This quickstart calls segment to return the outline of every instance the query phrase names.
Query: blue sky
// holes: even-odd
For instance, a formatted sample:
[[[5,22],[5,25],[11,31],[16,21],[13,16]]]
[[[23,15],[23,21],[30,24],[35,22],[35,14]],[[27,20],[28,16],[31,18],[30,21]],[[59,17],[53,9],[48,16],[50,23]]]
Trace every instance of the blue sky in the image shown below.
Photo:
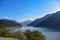
[[[29,20],[33,20],[37,18],[40,18],[47,14],[53,13],[57,11],[60,11],[60,0],[0,0],[0,19],[3,18],[7,18],[12,19],[18,21],[22,22],[21,21]]]

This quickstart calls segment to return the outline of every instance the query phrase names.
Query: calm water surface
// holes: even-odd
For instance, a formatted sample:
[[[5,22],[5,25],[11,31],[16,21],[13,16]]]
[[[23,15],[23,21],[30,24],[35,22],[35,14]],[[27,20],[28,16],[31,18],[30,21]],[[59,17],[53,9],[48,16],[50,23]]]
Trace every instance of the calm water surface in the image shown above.
[[[60,32],[60,28],[50,28],[38,27],[26,26],[21,27],[23,28],[17,28],[12,30],[14,31],[18,31],[19,30],[23,31],[28,30],[38,30],[44,32]]]
[[[39,27],[35,27],[29,26],[31,27],[25,26],[21,28],[12,29],[14,30],[11,31],[15,32],[21,30],[19,31],[31,30],[38,30],[42,32],[46,37],[47,40],[60,40],[60,29],[58,28],[45,28]]]

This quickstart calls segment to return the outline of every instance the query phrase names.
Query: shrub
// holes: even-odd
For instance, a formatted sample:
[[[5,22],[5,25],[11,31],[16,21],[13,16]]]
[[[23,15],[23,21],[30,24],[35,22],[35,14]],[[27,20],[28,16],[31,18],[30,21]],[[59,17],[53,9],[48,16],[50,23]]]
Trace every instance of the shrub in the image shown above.
[[[14,37],[21,40],[27,40],[27,39],[23,32],[19,31],[14,33]]]
[[[0,29],[0,37],[10,37],[11,36],[11,32],[10,34],[9,30],[5,29]]]
[[[45,40],[45,36],[42,34],[43,33],[37,30],[32,30],[34,31],[27,30],[24,32],[19,31],[17,32],[11,33],[9,30],[5,29],[0,29],[0,37],[9,37],[18,39],[23,40]]]
[[[35,30],[34,31],[26,30],[25,32],[25,36],[26,36],[28,40],[45,40],[45,37],[42,33],[42,32]]]

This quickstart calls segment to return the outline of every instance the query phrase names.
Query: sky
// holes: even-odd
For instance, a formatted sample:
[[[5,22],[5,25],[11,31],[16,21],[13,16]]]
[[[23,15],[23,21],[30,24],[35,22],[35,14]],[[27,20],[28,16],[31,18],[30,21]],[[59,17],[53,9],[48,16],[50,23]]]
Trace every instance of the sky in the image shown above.
[[[55,12],[60,11],[60,0],[0,0],[0,19],[4,18],[7,19],[12,19],[17,21],[20,22],[27,20],[36,20],[34,19],[40,18],[48,14],[50,14]]]

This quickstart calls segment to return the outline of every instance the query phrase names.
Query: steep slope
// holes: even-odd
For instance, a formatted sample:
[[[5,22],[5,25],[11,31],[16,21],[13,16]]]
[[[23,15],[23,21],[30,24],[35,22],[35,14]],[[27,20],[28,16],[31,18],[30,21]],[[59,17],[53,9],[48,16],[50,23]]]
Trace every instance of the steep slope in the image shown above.
[[[38,23],[39,24],[37,24],[33,26],[37,26],[48,27],[55,27],[53,28],[57,27],[55,28],[60,28],[60,11],[59,11],[55,13],[51,16],[50,17],[43,21]]]
[[[27,25],[30,26],[34,26],[41,22],[45,20],[51,16],[53,15],[51,14],[47,14],[47,15],[41,18],[36,19],[36,20],[29,24]]]
[[[23,26],[19,23],[13,20],[7,19],[0,19],[0,27],[10,27],[21,26],[19,27]]]

